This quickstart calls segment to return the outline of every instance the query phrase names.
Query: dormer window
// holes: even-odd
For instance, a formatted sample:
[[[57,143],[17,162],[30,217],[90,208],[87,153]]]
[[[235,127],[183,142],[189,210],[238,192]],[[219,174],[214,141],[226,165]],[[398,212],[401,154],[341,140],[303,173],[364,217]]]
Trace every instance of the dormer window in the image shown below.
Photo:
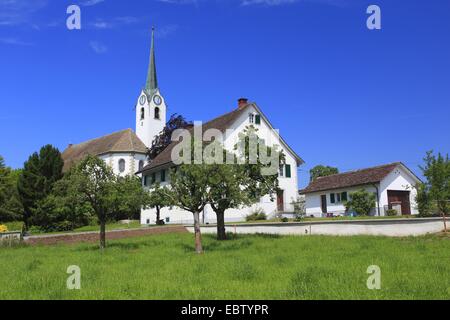
[[[145,109],[143,108],[141,108],[140,119],[140,120],[144,120],[145,116]]]
[[[159,107],[156,107],[155,110],[155,114],[154,118],[156,119],[160,119],[160,111]]]

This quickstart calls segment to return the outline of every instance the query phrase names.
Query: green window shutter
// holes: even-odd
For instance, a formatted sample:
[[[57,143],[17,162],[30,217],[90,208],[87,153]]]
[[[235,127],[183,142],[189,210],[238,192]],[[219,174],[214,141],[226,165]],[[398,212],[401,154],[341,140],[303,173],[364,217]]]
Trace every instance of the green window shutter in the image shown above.
[[[291,178],[291,165],[285,165],[286,171],[286,176],[287,178]]]
[[[347,192],[342,192],[341,196],[341,200],[343,201],[347,201]]]
[[[255,114],[255,124],[260,125],[261,121],[261,117],[258,113],[256,116]]]
[[[161,182],[165,182],[165,170],[162,170],[161,173]]]
[[[335,203],[335,195],[336,194],[332,193],[330,195],[330,201],[331,203]]]

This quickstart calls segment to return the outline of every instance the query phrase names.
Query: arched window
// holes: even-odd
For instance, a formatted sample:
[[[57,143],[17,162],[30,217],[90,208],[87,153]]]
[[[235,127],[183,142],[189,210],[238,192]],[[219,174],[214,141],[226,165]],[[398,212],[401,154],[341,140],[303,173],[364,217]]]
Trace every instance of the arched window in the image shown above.
[[[144,166],[144,161],[140,160],[138,165],[139,171],[143,171],[142,170]]]
[[[119,172],[122,173],[125,171],[125,161],[124,159],[120,159],[118,163],[119,165]]]
[[[160,119],[160,110],[157,106],[155,109],[155,114],[154,118],[156,119]]]
[[[141,112],[140,119],[143,120],[144,120],[145,116],[145,109],[143,108],[141,108]]]

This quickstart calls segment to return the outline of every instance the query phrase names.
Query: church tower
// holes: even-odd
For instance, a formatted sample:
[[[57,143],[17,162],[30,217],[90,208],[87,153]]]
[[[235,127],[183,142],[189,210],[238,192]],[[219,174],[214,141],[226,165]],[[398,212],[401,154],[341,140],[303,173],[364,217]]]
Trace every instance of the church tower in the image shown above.
[[[147,147],[151,147],[154,137],[158,135],[163,129],[166,123],[166,107],[165,100],[161,94],[158,85],[155,61],[154,38],[154,28],[152,28],[152,35],[149,64],[146,84],[139,97],[136,106],[136,134]]]

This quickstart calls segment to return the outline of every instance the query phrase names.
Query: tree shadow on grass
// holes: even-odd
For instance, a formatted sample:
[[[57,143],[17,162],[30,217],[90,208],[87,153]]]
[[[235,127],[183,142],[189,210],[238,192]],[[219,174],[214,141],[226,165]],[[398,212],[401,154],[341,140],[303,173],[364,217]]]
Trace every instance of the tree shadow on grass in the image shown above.
[[[151,247],[155,247],[159,246],[163,244],[162,241],[154,240],[141,240],[143,241],[123,242],[119,241],[107,242],[107,245],[105,250],[116,248],[127,251],[130,250],[134,250]],[[77,248],[77,251],[98,251],[99,249],[99,245],[97,244],[94,244],[90,245]]]
[[[217,239],[215,234],[204,234],[202,236],[203,240],[202,244],[204,252],[211,252],[218,251],[220,252],[241,250],[249,247],[254,244],[251,239],[240,237],[234,238],[233,234],[227,234],[227,240],[217,240]],[[195,251],[194,241],[187,243],[180,243],[176,245],[186,253],[190,253]]]

